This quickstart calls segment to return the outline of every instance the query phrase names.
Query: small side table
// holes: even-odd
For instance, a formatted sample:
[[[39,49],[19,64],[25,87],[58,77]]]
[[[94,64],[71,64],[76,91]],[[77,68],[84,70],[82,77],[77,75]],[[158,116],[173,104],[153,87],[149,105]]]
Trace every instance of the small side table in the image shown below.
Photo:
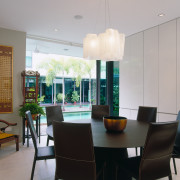
[[[27,133],[25,133],[25,128],[26,128],[25,124],[26,118],[23,118],[22,123],[23,123],[22,126],[23,130],[22,128],[23,134],[23,146],[25,142],[25,138],[27,138],[27,147],[29,147],[29,139],[31,136],[29,134],[29,127],[27,122]],[[39,138],[39,144],[40,142],[40,126],[41,122],[40,124],[41,120],[41,115],[38,115],[34,121],[36,121],[36,132]]]

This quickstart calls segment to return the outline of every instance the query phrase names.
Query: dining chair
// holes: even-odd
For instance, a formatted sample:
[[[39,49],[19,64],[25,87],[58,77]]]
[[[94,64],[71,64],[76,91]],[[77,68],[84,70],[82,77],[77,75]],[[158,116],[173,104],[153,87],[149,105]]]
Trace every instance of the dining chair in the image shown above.
[[[137,121],[146,122],[150,123],[151,122],[156,122],[157,111],[157,107],[151,107],[143,106],[139,106],[137,118]],[[140,154],[142,154],[142,152],[143,148],[141,146],[140,148]],[[137,146],[136,149],[136,155],[138,154],[137,150]]]
[[[61,106],[48,106],[50,107],[46,107],[46,111],[47,125],[48,126],[52,125],[52,122],[55,121],[64,121],[64,119],[62,111]],[[49,140],[53,140],[53,138],[49,136],[47,136],[47,147],[49,144]]]
[[[143,155],[141,156],[137,156],[129,158],[123,160],[118,162],[116,167],[121,169],[122,170],[130,176],[140,180],[152,180],[162,178],[168,176],[170,180],[172,180],[172,178],[170,166],[170,161],[172,154],[175,139],[178,125],[178,121],[172,121],[174,122],[158,123],[150,123],[148,131],[144,148]]]
[[[179,122],[176,136],[174,147],[172,156],[174,168],[175,174],[177,174],[177,170],[176,165],[175,158],[179,158],[180,160],[180,112],[179,110],[178,115],[176,120]]]
[[[109,116],[110,114],[110,106],[108,105],[92,105],[92,107],[91,118],[99,120],[103,120],[104,115],[105,116]]]
[[[31,180],[33,180],[34,172],[37,159],[38,160],[54,159],[55,158],[54,147],[55,146],[50,146],[40,147],[39,148],[37,143],[38,137],[36,131],[34,127],[33,121],[32,118],[31,113],[32,112],[28,111],[26,113],[26,119],[28,120],[28,124],[30,129],[32,139],[35,150],[34,158],[33,163],[31,175]]]
[[[53,121],[53,128],[54,140],[55,152],[56,164],[55,179],[80,180],[94,180],[101,175],[101,172],[103,175],[103,165],[98,167],[96,166],[93,143],[92,137],[91,124],[87,123],[75,123],[61,122]]]

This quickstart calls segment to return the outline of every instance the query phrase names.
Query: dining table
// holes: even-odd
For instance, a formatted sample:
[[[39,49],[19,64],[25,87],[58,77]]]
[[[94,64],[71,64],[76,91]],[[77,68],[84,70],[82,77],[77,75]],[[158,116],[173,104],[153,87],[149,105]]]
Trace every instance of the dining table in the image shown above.
[[[99,156],[103,157],[104,155],[104,159],[108,162],[107,165],[109,170],[107,179],[115,179],[114,171],[112,169],[115,167],[112,167],[112,163],[113,159],[117,158],[117,153],[119,157],[124,156],[120,158],[127,158],[128,156],[127,152],[127,148],[142,147],[144,146],[148,129],[149,125],[148,123],[135,120],[127,120],[127,124],[125,129],[121,132],[117,132],[107,131],[104,125],[102,120],[92,119],[79,119],[75,120],[66,120],[63,122],[80,123],[91,123],[93,143],[95,149],[95,153],[99,154]],[[53,126],[51,125],[46,128],[46,133],[53,138]],[[119,152],[121,152],[121,155],[118,153]]]

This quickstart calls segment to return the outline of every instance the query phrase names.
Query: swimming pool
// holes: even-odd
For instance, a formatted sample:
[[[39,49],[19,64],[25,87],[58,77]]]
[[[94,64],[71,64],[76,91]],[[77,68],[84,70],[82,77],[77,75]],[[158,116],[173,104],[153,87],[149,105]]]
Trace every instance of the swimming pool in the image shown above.
[[[91,117],[91,112],[65,112],[64,114],[63,112],[64,120],[69,120],[84,119],[90,119]],[[41,122],[42,124],[47,123],[47,121],[46,116],[41,116]]]

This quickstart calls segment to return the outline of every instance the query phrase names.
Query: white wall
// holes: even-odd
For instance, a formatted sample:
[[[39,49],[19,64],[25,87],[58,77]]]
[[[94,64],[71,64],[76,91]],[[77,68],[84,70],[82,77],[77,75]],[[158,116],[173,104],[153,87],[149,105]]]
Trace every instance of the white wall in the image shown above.
[[[158,107],[158,114],[157,121],[166,121],[175,120],[177,114],[180,109],[180,18],[173,20],[155,27],[146,30],[130,36],[126,38],[125,51],[124,59],[120,63],[120,114],[129,118],[130,119],[136,119],[138,110],[138,106],[151,106]]]
[[[4,114],[4,113],[0,114],[0,119],[3,119],[9,122],[15,123],[15,121],[19,125],[12,128],[12,132],[17,134],[21,135],[22,131],[22,121],[18,114],[18,112],[19,108],[23,101],[22,92],[21,73],[24,69],[25,71],[25,61],[26,41],[26,33],[24,32],[17,31],[0,28],[0,45],[11,46],[13,47],[13,113]]]

